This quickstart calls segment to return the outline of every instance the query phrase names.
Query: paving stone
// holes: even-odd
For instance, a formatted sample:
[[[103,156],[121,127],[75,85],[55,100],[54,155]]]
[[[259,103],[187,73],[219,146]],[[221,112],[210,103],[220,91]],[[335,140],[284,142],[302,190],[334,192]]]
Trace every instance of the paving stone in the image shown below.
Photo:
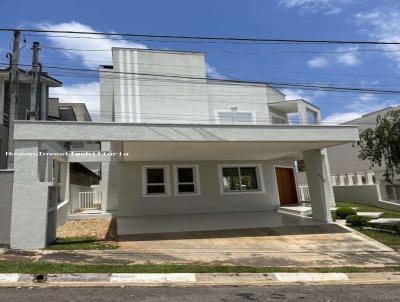
[[[400,218],[377,218],[379,219],[374,219],[370,221],[370,223],[383,224],[393,224],[400,223]]]
[[[362,216],[372,218],[378,218],[382,216],[383,214],[383,212],[357,212],[358,217],[359,216]]]

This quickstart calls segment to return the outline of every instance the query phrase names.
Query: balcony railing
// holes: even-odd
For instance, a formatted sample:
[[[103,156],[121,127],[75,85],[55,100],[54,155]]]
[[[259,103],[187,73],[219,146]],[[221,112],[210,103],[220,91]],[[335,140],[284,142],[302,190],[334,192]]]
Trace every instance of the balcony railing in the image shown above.
[[[310,194],[309,189],[307,185],[299,185],[298,188],[299,191],[298,194],[299,197],[301,202],[310,202]]]
[[[102,192],[100,191],[94,191],[90,192],[79,192],[79,204],[80,210],[101,210],[102,208]]]
[[[331,177],[333,187],[334,186],[343,186],[364,185],[374,185],[375,183],[375,176],[373,172],[358,172],[354,173],[338,174],[333,174]]]

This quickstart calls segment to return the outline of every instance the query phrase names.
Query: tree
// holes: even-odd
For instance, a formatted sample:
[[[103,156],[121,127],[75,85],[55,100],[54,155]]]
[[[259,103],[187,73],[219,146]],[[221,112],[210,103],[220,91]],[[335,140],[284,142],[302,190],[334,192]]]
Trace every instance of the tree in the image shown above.
[[[363,160],[369,160],[373,168],[376,164],[380,167],[384,165],[385,169],[385,181],[391,184],[396,174],[400,174],[400,109],[396,110],[391,110],[382,117],[379,114],[376,119],[376,129],[368,128],[360,133],[360,141],[356,144],[360,147],[359,158]]]

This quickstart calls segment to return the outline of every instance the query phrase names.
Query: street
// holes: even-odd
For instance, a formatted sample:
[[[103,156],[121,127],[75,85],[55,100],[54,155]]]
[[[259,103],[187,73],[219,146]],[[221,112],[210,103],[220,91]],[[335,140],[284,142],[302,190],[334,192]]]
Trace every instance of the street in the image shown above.
[[[77,301],[192,301],[190,302],[200,301],[302,301],[398,301],[400,294],[400,285],[345,285],[305,286],[299,285],[297,286],[261,286],[257,287],[251,286],[200,287],[100,287],[62,288],[55,287],[51,288],[40,287],[30,288],[0,288],[0,301]]]

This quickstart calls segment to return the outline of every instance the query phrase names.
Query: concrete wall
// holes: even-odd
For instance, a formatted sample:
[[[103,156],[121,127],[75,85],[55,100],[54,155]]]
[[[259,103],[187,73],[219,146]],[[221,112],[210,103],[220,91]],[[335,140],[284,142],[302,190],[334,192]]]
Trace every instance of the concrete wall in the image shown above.
[[[7,162],[6,153],[8,150],[8,128],[0,124],[0,169],[5,169],[7,166]]]
[[[361,185],[359,186],[333,186],[335,197],[337,201],[347,201],[356,202],[388,210],[396,211],[400,211],[400,204],[398,203],[386,201],[381,199],[381,191],[378,185]]]
[[[57,207],[57,216],[56,221],[57,227],[59,227],[63,225],[68,219],[68,215],[70,211],[70,202],[68,201],[64,201],[66,202],[60,203]]]
[[[253,111],[259,124],[268,123],[270,118],[269,114],[268,103],[285,101],[285,95],[265,85],[240,83],[235,84],[224,81],[205,80],[207,67],[203,53],[189,52],[160,51],[140,49],[113,48],[113,69],[101,67],[100,82],[102,121],[132,122],[183,123],[215,123],[216,110],[230,110],[236,106],[238,111]],[[168,75],[181,76],[183,79],[175,78],[148,76],[144,74]],[[134,75],[129,73],[140,73],[140,75]],[[122,71],[128,74],[117,74]],[[116,74],[112,75],[113,70]]]
[[[229,162],[210,161],[188,162],[120,162],[118,169],[119,170],[118,179],[119,203],[118,208],[118,230],[119,234],[128,234],[139,231],[134,229],[134,225],[135,217],[140,216],[171,215],[206,213],[215,213],[249,211],[270,210],[275,210],[279,205],[279,201],[276,184],[274,165],[292,166],[292,160],[275,160],[273,161]],[[142,165],[166,165],[170,166],[170,187],[173,193],[174,182],[172,166],[176,164],[191,164],[198,165],[200,177],[200,186],[201,194],[198,196],[172,196],[143,197],[142,180]],[[225,163],[244,163],[261,164],[264,182],[265,192],[232,194],[221,194],[218,171],[218,165]]]
[[[380,200],[380,196],[379,189],[377,185],[353,185],[351,186],[333,186],[335,198],[338,201],[361,202],[360,203],[372,202],[376,202]]]
[[[10,231],[12,200],[13,178],[14,171],[10,170],[0,170],[0,245],[8,245],[10,240]]]

